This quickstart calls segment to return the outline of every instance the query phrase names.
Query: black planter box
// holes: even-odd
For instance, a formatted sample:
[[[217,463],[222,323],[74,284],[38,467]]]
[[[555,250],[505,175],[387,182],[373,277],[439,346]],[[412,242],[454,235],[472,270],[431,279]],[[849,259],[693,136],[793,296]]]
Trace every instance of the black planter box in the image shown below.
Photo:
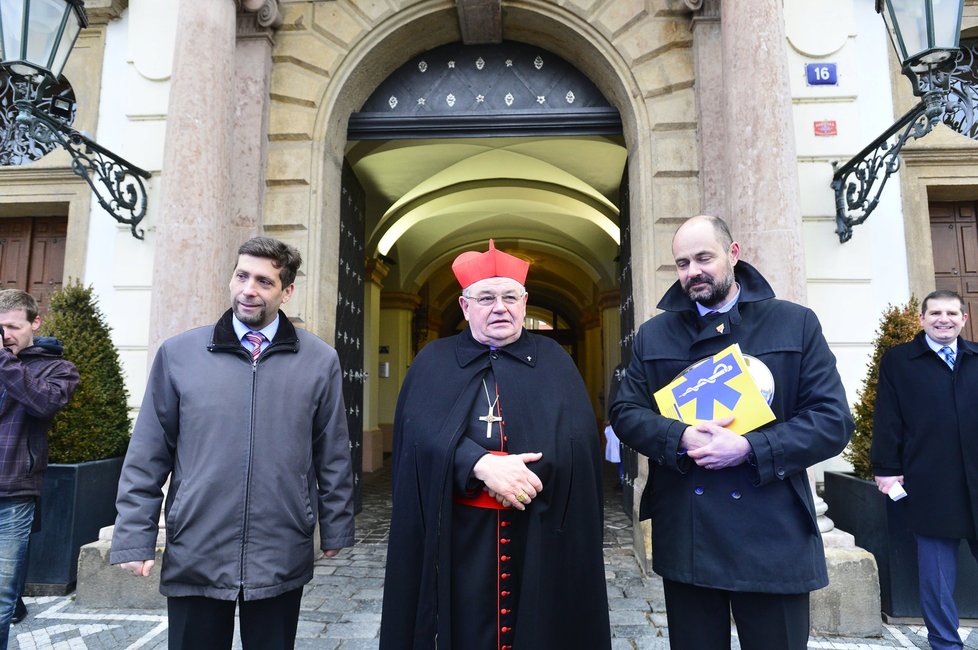
[[[26,595],[63,595],[74,589],[77,577],[77,562],[81,546],[97,540],[100,528],[115,523],[115,500],[123,459],[119,457],[77,464],[52,464],[47,469],[44,478],[40,510],[41,530],[31,536],[29,564],[25,591]]]
[[[882,609],[890,618],[921,618],[917,568],[916,545],[913,535],[905,525],[900,504],[895,503],[878,491],[874,482],[856,478],[852,473],[826,472],[824,482],[824,498],[828,506],[827,515],[834,522],[836,527],[853,535],[856,544],[873,554],[878,565]],[[965,543],[961,544],[958,559],[958,577],[955,594],[960,619],[978,618],[978,568]]]

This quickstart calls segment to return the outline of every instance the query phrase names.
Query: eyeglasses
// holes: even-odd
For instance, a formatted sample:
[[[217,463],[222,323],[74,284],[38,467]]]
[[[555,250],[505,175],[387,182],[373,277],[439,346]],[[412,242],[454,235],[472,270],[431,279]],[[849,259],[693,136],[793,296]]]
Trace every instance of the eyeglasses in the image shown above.
[[[486,307],[490,307],[495,305],[497,299],[501,299],[504,305],[509,306],[517,304],[525,294],[504,294],[500,295],[488,294],[483,294],[478,296],[462,296],[468,300],[474,300],[479,306]]]

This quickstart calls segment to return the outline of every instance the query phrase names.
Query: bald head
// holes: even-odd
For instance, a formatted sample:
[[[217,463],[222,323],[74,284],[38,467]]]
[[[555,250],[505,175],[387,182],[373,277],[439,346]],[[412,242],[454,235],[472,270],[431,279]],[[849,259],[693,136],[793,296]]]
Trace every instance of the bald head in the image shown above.
[[[699,215],[689,219],[680,226],[673,238],[672,247],[680,283],[688,297],[706,307],[716,307],[724,304],[735,295],[734,266],[739,259],[740,245],[733,240],[727,224],[720,218],[708,215]]]
[[[716,239],[724,248],[728,248],[733,242],[733,238],[728,225],[722,218],[711,215],[697,215],[686,220],[676,231],[673,241],[685,228],[700,226],[707,224],[713,229]]]

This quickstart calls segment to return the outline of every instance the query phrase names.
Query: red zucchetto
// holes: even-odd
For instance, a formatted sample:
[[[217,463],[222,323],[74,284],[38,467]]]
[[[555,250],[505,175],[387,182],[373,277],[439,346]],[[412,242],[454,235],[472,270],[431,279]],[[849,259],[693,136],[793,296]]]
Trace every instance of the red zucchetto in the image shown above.
[[[468,251],[461,254],[455,259],[452,265],[452,269],[462,288],[466,288],[478,281],[493,277],[503,277],[511,279],[524,285],[530,263],[519,258],[496,249],[493,240],[489,239],[489,251],[481,253],[473,251]]]

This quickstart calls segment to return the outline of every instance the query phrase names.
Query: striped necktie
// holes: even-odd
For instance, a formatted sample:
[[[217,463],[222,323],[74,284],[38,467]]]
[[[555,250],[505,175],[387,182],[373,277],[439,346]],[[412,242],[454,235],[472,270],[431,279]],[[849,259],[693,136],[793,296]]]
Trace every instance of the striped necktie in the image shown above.
[[[940,349],[940,353],[943,359],[952,370],[954,369],[955,361],[955,353],[950,347],[945,345]]]
[[[260,332],[250,331],[245,334],[243,338],[253,346],[250,352],[253,364],[256,363],[261,351],[261,346],[266,337]]]

